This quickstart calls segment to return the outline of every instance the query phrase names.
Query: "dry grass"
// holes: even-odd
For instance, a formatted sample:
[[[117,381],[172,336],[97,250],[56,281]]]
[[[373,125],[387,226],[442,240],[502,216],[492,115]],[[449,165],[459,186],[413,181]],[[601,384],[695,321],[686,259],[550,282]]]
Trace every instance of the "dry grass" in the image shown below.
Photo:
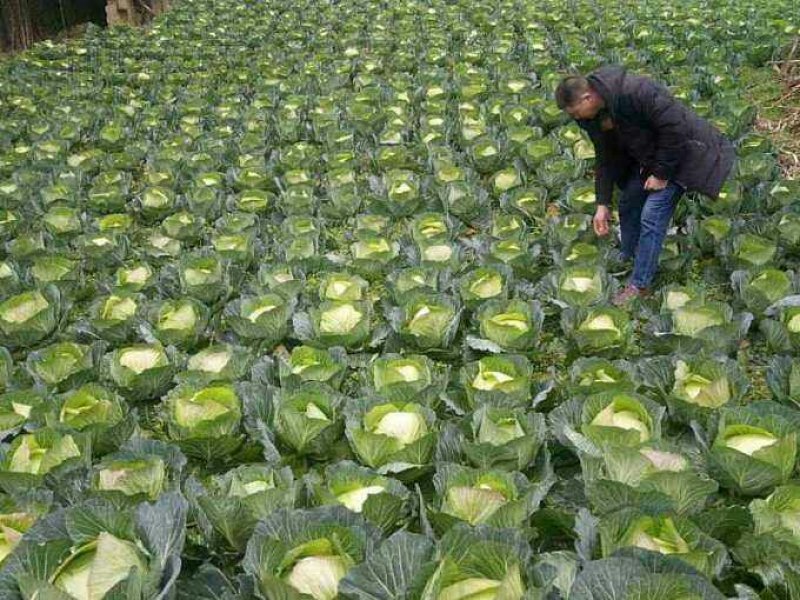
[[[759,117],[755,123],[756,131],[768,134],[776,144],[778,151],[778,159],[783,176],[788,179],[800,179],[800,132],[800,109],[795,109],[794,114],[784,119],[774,120]],[[800,103],[800,94],[797,101]]]
[[[756,130],[769,135],[779,154],[779,160],[784,176],[789,179],[800,179],[800,37],[785,49],[781,59],[771,62],[771,69],[763,70],[758,74],[750,73],[746,80],[746,90],[750,98],[758,108],[758,115],[755,125]]]

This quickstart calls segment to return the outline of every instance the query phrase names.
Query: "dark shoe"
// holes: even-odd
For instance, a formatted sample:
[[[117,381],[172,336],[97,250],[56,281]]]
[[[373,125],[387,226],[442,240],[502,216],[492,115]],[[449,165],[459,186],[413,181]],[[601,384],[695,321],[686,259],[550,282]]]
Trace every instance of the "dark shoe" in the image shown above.
[[[648,295],[648,291],[644,288],[639,288],[631,284],[627,284],[624,288],[615,294],[611,303],[618,307],[624,306],[634,299],[644,297]]]

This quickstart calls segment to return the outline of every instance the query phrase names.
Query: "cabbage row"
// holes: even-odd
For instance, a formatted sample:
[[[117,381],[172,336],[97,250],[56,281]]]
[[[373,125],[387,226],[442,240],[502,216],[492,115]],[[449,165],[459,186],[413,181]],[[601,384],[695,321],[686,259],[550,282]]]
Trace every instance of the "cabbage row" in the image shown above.
[[[782,179],[770,140],[752,131],[757,109],[746,101],[741,80],[766,65],[799,29],[789,1],[654,1],[635,7],[613,2],[500,0],[292,1],[185,0],[147,29],[90,30],[83,39],[45,43],[0,63],[0,597],[8,600],[301,599],[800,600],[800,482],[797,478],[797,434],[800,423],[800,184]],[[652,74],[737,142],[737,169],[717,201],[689,196],[680,205],[666,245],[656,296],[624,311],[608,303],[627,275],[614,244],[593,236],[593,145],[554,105],[553,89],[564,72],[589,70],[608,61]]]

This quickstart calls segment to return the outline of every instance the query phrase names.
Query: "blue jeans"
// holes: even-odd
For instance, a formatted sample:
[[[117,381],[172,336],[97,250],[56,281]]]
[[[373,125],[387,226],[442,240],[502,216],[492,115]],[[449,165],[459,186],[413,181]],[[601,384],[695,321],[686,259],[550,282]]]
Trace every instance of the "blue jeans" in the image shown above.
[[[634,266],[630,283],[639,288],[649,288],[657,270],[659,258],[670,221],[677,203],[684,191],[678,184],[671,182],[662,190],[651,192],[644,190],[643,181],[637,172],[624,186],[619,203],[619,213],[621,233],[621,252],[627,258],[634,258]]]

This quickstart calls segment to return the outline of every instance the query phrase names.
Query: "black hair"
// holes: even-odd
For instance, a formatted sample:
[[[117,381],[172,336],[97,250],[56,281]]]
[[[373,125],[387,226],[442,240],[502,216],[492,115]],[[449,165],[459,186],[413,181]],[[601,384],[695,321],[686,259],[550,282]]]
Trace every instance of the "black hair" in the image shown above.
[[[579,98],[583,94],[590,89],[590,85],[588,81],[584,76],[573,76],[564,77],[559,84],[555,92],[555,99],[558,107],[562,110],[574,104]]]

